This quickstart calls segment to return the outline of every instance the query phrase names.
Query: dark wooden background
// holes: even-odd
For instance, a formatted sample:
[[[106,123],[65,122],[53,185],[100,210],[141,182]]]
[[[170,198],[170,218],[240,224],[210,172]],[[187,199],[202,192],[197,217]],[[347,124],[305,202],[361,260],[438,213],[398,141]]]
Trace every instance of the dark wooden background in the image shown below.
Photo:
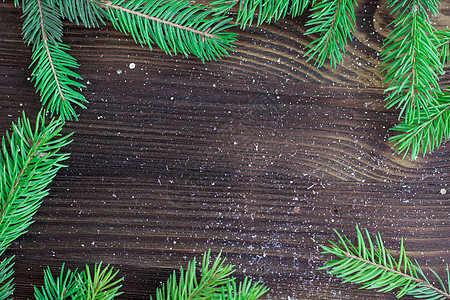
[[[320,254],[318,245],[335,239],[333,228],[353,238],[356,224],[382,234],[388,247],[396,250],[403,235],[410,256],[444,276],[444,262],[450,263],[449,194],[439,194],[442,188],[449,188],[450,148],[448,144],[432,154],[412,162],[394,154],[388,129],[396,123],[397,111],[385,109],[379,52],[389,19],[382,5],[376,1],[359,1],[356,38],[350,45],[343,64],[334,70],[326,66],[317,70],[303,58],[304,46],[312,40],[305,36],[305,18],[287,19],[274,24],[240,30],[234,53],[220,61],[201,63],[197,58],[169,57],[157,48],[152,51],[140,47],[109,25],[90,30],[66,23],[64,39],[81,66],[79,70],[87,87],[83,92],[89,102],[87,110],[78,109],[80,121],[67,123],[64,132],[74,132],[73,143],[65,149],[71,156],[67,168],[59,172],[28,233],[13,243],[6,255],[15,255],[15,299],[31,298],[33,284],[42,284],[45,266],[57,272],[63,262],[74,268],[101,261],[116,266],[125,278],[120,299],[147,299],[172,271],[209,248],[215,256],[219,251],[237,267],[237,277],[247,275],[270,286],[269,299],[394,299],[394,294],[384,295],[358,289],[316,269],[328,258]],[[21,39],[21,11],[8,2],[0,2],[0,130],[3,134],[24,110],[32,118],[42,106],[29,79],[30,50]],[[450,24],[450,1],[444,0],[441,7],[441,14],[432,20],[442,29]],[[131,62],[137,65],[132,71],[128,66]],[[441,82],[449,84],[448,74]]]

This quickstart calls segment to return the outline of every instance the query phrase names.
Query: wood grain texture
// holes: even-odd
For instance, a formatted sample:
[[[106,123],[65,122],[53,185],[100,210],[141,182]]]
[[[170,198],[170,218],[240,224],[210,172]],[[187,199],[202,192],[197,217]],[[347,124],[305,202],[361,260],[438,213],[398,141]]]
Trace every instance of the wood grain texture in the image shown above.
[[[305,17],[284,20],[258,28],[236,29],[239,39],[231,56],[215,62],[202,63],[197,59],[165,55],[160,49],[143,49],[109,25],[89,30],[73,24],[65,24],[65,42],[71,46],[71,54],[78,60],[86,88],[83,92],[89,102],[87,110],[79,110],[79,121],[67,123],[64,132],[74,132],[74,142],[65,149],[72,154],[67,168],[59,172],[28,233],[15,242],[5,255],[15,255],[16,300],[32,297],[32,284],[42,284],[44,268],[48,265],[56,271],[65,260],[71,269],[100,261],[114,265],[125,278],[122,299],[147,299],[175,268],[210,248],[215,255],[221,250],[228,261],[237,266],[237,278],[247,275],[269,285],[269,299],[395,299],[393,294],[381,295],[371,291],[363,291],[315,269],[328,258],[319,253],[318,244],[335,239],[332,228],[353,238],[356,224],[382,234],[388,248],[397,249],[402,235],[411,257],[443,274],[444,262],[450,262],[449,196],[438,192],[449,185],[450,149],[447,144],[433,154],[412,162],[392,153],[388,129],[396,123],[397,111],[385,110],[379,52],[389,19],[381,3],[359,1],[356,38],[350,44],[343,64],[334,70],[326,66],[318,70],[303,57],[304,47],[312,39],[305,36]],[[41,106],[32,84],[28,81],[31,52],[21,39],[21,12],[8,1],[0,4],[0,129],[3,134],[23,111],[35,117]],[[450,24],[450,1],[444,0],[441,7],[441,14],[432,20],[442,28]],[[447,74],[441,82],[449,84],[450,78]],[[132,61],[137,67],[132,70],[127,67]]]

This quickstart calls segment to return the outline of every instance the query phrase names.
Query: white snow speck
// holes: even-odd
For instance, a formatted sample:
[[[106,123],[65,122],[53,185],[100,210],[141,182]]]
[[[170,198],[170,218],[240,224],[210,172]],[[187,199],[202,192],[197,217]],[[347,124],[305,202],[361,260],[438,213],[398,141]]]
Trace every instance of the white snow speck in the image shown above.
[[[135,69],[136,65],[135,63],[130,63],[129,66],[130,69]]]

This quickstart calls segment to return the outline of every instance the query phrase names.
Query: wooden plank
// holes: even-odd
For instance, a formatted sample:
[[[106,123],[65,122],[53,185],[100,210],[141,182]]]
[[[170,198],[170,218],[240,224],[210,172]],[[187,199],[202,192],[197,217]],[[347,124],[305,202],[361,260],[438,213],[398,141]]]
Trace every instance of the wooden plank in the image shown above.
[[[89,101],[88,110],[79,110],[79,121],[67,123],[64,132],[74,132],[74,142],[65,149],[72,154],[67,168],[60,171],[29,232],[11,245],[6,255],[15,255],[16,300],[32,297],[32,284],[42,284],[44,268],[48,265],[57,270],[64,261],[71,269],[100,261],[114,265],[125,278],[122,299],[146,299],[180,265],[210,248],[214,254],[220,252],[237,267],[237,278],[248,275],[269,285],[271,299],[395,299],[393,294],[383,295],[359,289],[315,269],[327,258],[319,253],[318,245],[334,239],[333,228],[353,238],[356,224],[382,234],[388,248],[397,249],[402,235],[412,258],[444,275],[444,262],[449,262],[449,196],[439,192],[449,184],[450,149],[447,144],[433,154],[412,162],[392,153],[388,129],[396,123],[397,111],[384,109],[381,68],[378,56],[389,18],[371,2],[359,2],[356,39],[350,44],[343,65],[334,70],[326,66],[318,70],[302,56],[310,38],[305,36],[305,18],[287,19],[271,25],[240,30],[234,53],[216,62],[201,63],[198,59],[165,55],[161,50],[141,48],[109,26],[90,30],[67,23],[64,41],[71,46],[71,54],[78,60],[86,88],[83,93]],[[0,131],[5,132],[24,109],[29,117],[36,115],[41,106],[29,77],[30,50],[21,39],[21,12],[10,3],[0,2]],[[445,0],[439,16],[433,19],[441,28],[450,23],[450,2]],[[447,84],[450,78],[447,74],[442,81]],[[131,62],[137,65],[133,70],[128,67]]]

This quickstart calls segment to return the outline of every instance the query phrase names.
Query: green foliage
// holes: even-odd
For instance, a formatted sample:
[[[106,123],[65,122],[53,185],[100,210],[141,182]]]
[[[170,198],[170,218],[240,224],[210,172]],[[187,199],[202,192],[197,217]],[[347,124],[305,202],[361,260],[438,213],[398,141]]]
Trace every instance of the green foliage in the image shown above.
[[[289,13],[290,17],[295,17],[301,15],[309,5],[309,0],[236,0],[232,1],[226,0],[215,0],[210,3],[210,7],[218,14],[224,14],[228,12],[237,5],[238,7],[238,11],[236,19],[236,23],[240,23],[241,29],[251,25],[254,23],[254,19],[256,16],[256,25],[258,26],[264,23],[271,23],[285,17]]]
[[[40,290],[36,287],[34,287],[34,295],[37,300],[52,300],[56,299],[63,300],[67,299],[74,300],[111,300],[122,293],[117,292],[121,286],[117,285],[123,278],[114,281],[118,271],[113,272],[113,268],[108,266],[102,268],[101,263],[99,265],[95,264],[92,275],[88,266],[86,264],[86,270],[78,273],[77,271],[73,272],[70,270],[64,271],[64,265],[62,266],[60,274],[55,280],[49,268],[44,271],[44,286],[42,286]]]
[[[13,256],[8,258],[4,258],[0,263],[0,299],[6,299],[10,296],[11,296],[14,290],[12,282],[13,280],[12,276],[14,272],[12,268],[14,264],[10,262],[13,260]],[[0,251],[0,256],[2,255],[4,251]]]
[[[429,281],[417,263],[414,264],[406,255],[406,251],[403,245],[403,238],[401,242],[398,259],[396,260],[390,252],[386,249],[379,233],[375,236],[375,243],[371,238],[367,230],[365,230],[365,236],[356,226],[357,240],[357,245],[353,245],[346,236],[343,237],[335,230],[339,240],[339,244],[331,243],[331,247],[322,245],[323,253],[330,254],[338,257],[329,261],[323,266],[318,269],[328,269],[329,273],[342,278],[344,282],[349,282],[360,284],[362,289],[375,289],[380,292],[386,292],[397,290],[397,297],[399,298],[405,295],[410,295],[418,298],[429,299],[443,299],[450,298],[450,277],[447,264],[447,275],[448,288],[433,270],[429,269],[437,278],[440,285],[440,289],[433,286]]]
[[[17,124],[13,124],[12,134],[7,133],[2,140],[2,152],[0,156],[0,238],[0,251],[4,250],[15,239],[24,233],[32,221],[32,217],[41,203],[42,198],[48,194],[47,186],[53,179],[60,168],[65,165],[60,164],[68,158],[68,154],[59,154],[60,149],[70,143],[67,136],[60,136],[62,121],[52,120],[46,126],[44,113],[40,112],[37,118],[35,128],[31,127],[29,119],[24,116],[18,120]]]
[[[60,149],[69,143],[68,136],[60,136],[62,121],[52,120],[47,125],[42,111],[37,117],[36,124],[34,130],[25,115],[15,123],[11,134],[7,133],[3,138],[0,156],[0,256],[11,242],[23,234],[32,222],[32,217],[40,205],[42,200],[48,193],[47,187],[62,166],[62,162],[68,158],[68,154],[59,154]],[[11,258],[6,258],[0,264],[0,299],[4,299],[12,293],[13,289],[11,282],[12,270]]]
[[[434,29],[429,22],[426,10],[437,11],[436,3],[427,3],[427,6],[421,5],[414,0],[406,1],[403,6],[394,1],[388,2],[388,6],[393,6],[393,12],[399,12],[397,18],[393,23],[394,29],[389,35],[383,53],[386,66],[385,82],[391,85],[386,90],[389,94],[386,98],[386,108],[396,107],[401,109],[399,117],[404,116],[406,123],[419,122],[422,116],[421,111],[429,115],[429,109],[436,104],[436,97],[440,92],[437,75],[443,73],[442,62],[435,44],[437,40]]]
[[[395,136],[391,139],[395,144],[399,153],[404,152],[405,157],[410,150],[412,159],[419,155],[419,149],[421,149],[424,156],[427,151],[431,153],[432,151],[441,146],[443,142],[447,141],[450,137],[450,87],[438,97],[436,105],[432,106],[427,113],[422,109],[420,118],[415,119],[415,123],[410,123],[402,122],[391,129],[402,133]]]
[[[450,31],[443,31],[437,30],[431,25],[427,12],[437,15],[439,2],[432,0],[413,0],[395,1],[389,0],[388,4],[396,18],[391,24],[394,28],[387,38],[387,42],[382,54],[384,59],[386,75],[384,81],[390,85],[384,92],[388,93],[386,99],[388,108],[395,107],[400,109],[400,115],[401,123],[394,127],[394,131],[403,132],[389,139],[395,143],[396,151],[400,153],[404,152],[404,158],[410,150],[412,159],[414,159],[422,152],[424,156],[427,151],[431,152],[437,148],[449,137],[450,127],[448,116],[448,92],[442,93],[438,75],[444,74],[443,68],[449,62],[449,49]]]
[[[234,278],[229,276],[234,272],[234,266],[225,264],[225,259],[221,259],[219,254],[210,268],[210,251],[204,253],[201,270],[201,276],[200,281],[197,280],[196,263],[195,257],[188,265],[185,272],[181,266],[178,280],[175,272],[170,276],[165,285],[157,290],[156,295],[156,300],[185,300],[198,299],[245,300],[250,300],[259,298],[269,290],[258,282],[254,283],[247,278],[237,286]]]
[[[306,48],[310,48],[305,55],[309,56],[308,61],[314,58],[316,59],[316,64],[319,68],[324,64],[326,59],[329,59],[331,66],[336,67],[336,65],[342,61],[345,48],[347,44],[347,40],[351,39],[351,34],[354,33],[355,16],[354,7],[356,0],[325,0],[316,3],[312,8],[313,12],[306,26],[310,27],[305,34],[310,35],[314,34],[320,36],[313,40]]]
[[[82,299],[79,294],[81,287],[78,283],[77,278],[77,274],[69,270],[64,271],[64,263],[63,265],[60,274],[56,279],[53,276],[49,267],[44,271],[44,286],[42,286],[40,291],[35,285],[34,290],[34,295],[37,300],[63,299]]]
[[[446,31],[440,30],[436,30],[435,33],[437,40],[436,47],[439,51],[439,56],[443,66],[446,67],[450,67],[450,30]]]
[[[85,87],[74,79],[82,80],[80,76],[71,70],[78,67],[75,59],[65,52],[70,48],[62,43],[62,25],[61,16],[58,11],[54,9],[53,3],[49,0],[24,0],[24,14],[25,18],[23,28],[23,35],[26,42],[33,45],[32,63],[30,67],[35,66],[31,76],[35,82],[35,86],[40,93],[41,99],[43,103],[52,114],[58,113],[63,120],[77,119],[76,113],[72,105],[75,104],[84,108],[83,102],[87,100],[76,90]]]
[[[61,16],[68,19],[71,22],[75,22],[78,26],[81,22],[87,28],[95,27],[99,27],[99,23],[105,24],[105,13],[99,5],[90,0],[53,0],[54,9],[59,12]]]
[[[115,281],[114,280],[118,272],[118,270],[114,272],[113,268],[108,266],[102,269],[101,264],[95,264],[92,274],[88,267],[86,264],[86,269],[79,277],[79,281],[83,287],[81,291],[81,299],[88,300],[109,300],[121,294],[117,291],[122,287],[117,284],[124,279],[122,278]]]
[[[149,1],[141,0],[130,1],[119,0],[107,1],[94,1],[105,8],[110,20],[116,29],[131,35],[139,45],[148,45],[151,49],[151,44],[155,43],[168,54],[174,54],[181,53],[187,55],[192,54],[203,60],[213,60],[227,54],[231,47],[231,42],[234,41],[235,34],[221,32],[232,26],[227,23],[231,20],[222,16],[213,16],[200,5],[191,5],[189,1],[171,0],[153,0]]]

